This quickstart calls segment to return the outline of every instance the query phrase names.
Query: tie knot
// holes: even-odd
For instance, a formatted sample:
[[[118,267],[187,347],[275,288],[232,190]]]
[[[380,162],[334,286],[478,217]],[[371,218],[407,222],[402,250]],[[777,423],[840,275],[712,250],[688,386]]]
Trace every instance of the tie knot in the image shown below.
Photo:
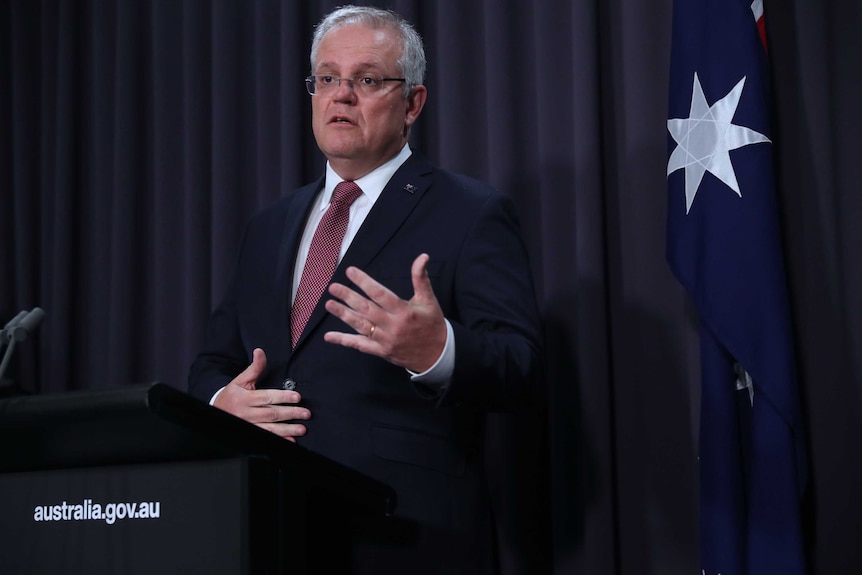
[[[349,206],[363,193],[361,189],[354,181],[343,181],[335,186],[331,203]]]

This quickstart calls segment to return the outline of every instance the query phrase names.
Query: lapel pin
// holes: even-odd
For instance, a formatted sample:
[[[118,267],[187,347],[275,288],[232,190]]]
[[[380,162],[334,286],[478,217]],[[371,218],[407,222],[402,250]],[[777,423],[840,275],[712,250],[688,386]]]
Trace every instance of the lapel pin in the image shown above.
[[[412,194],[415,192],[415,186],[409,183],[404,186],[404,190]]]

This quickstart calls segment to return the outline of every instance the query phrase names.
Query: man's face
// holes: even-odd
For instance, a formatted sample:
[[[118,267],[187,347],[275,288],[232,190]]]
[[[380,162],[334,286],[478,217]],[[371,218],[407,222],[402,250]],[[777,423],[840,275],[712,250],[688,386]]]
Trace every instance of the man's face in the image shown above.
[[[406,144],[408,128],[416,119],[425,101],[425,90],[423,86],[414,87],[407,99],[403,95],[403,83],[388,81],[378,93],[364,94],[344,80],[338,88],[331,92],[312,96],[312,127],[318,145],[335,170],[342,178],[354,180],[366,174],[393,157]],[[320,43],[313,74],[346,78],[366,76],[377,78],[398,78],[403,77],[396,63],[401,54],[400,44],[395,33],[388,29],[375,30],[359,25],[350,25],[330,31]]]

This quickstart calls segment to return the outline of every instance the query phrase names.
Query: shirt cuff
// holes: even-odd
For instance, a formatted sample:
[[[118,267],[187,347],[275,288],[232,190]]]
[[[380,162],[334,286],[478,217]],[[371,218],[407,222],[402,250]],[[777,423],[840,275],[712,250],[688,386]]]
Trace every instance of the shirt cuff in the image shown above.
[[[209,402],[209,406],[214,406],[214,403],[219,394],[226,388],[222,387],[213,395]]]
[[[411,380],[431,387],[442,389],[446,387],[451,379],[454,370],[455,356],[455,350],[454,333],[450,322],[446,319],[447,336],[443,351],[435,363],[427,370],[421,373],[417,373],[407,369],[411,376]]]

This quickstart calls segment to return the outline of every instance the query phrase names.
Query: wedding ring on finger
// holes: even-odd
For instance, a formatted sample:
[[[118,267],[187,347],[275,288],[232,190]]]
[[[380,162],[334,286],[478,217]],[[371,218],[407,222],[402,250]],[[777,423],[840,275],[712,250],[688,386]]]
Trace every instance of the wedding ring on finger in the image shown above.
[[[376,325],[372,323],[370,331],[367,337],[370,339],[371,338],[372,338],[376,329]]]

